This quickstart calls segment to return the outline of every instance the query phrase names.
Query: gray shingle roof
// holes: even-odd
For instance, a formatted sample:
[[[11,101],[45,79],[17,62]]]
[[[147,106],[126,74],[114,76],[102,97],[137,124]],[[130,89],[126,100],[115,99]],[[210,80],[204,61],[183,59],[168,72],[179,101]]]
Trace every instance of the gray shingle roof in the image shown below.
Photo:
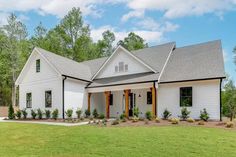
[[[90,67],[82,63],[79,63],[70,59],[66,58],[56,54],[50,52],[40,48],[36,47],[36,48],[51,64],[63,75],[65,75],[73,77],[90,81],[92,76],[90,69]]]
[[[213,41],[194,45],[177,48],[173,51],[168,61],[166,66],[160,79],[160,82],[164,82],[181,81],[186,80],[203,79],[210,78],[225,77],[224,68],[223,54],[222,52],[221,43],[218,39],[217,41]]]

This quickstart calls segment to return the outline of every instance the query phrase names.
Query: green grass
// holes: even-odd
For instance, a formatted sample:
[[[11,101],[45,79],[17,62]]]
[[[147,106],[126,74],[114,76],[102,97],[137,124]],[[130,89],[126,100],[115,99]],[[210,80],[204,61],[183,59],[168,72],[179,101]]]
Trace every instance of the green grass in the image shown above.
[[[167,157],[174,156],[189,157],[202,156],[207,157],[236,156],[236,132],[232,130],[228,130],[213,128],[182,126],[150,127],[101,127],[85,126],[71,127],[53,126],[33,124],[1,123],[0,124],[0,156],[44,156],[48,157],[49,156],[87,156],[91,157],[102,156],[127,156],[132,157],[143,156],[158,156]]]

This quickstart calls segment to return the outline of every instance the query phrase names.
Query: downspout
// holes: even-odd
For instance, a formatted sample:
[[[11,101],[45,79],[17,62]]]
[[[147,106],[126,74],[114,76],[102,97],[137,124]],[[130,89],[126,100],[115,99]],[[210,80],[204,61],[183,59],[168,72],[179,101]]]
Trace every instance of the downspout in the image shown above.
[[[220,121],[222,121],[222,91],[221,93],[222,87],[222,79],[220,79],[220,85],[219,89],[220,95]]]
[[[155,116],[157,116],[157,92],[156,88],[155,81],[153,83],[153,87],[155,90]]]
[[[65,81],[67,78],[65,75],[62,81],[62,116],[64,120],[65,118],[65,110],[64,106],[65,102],[64,95],[64,91]]]

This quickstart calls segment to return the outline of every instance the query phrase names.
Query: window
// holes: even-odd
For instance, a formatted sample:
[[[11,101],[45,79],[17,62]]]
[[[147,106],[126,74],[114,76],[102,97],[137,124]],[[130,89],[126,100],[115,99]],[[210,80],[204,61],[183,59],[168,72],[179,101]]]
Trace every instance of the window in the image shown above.
[[[115,66],[115,72],[118,72],[118,66]]]
[[[112,107],[113,103],[113,94],[110,94],[110,98],[109,101],[110,101],[109,103]]]
[[[124,62],[119,62],[119,72],[123,72],[124,70]]]
[[[148,91],[147,94],[147,104],[152,104],[152,92]]]
[[[40,72],[40,59],[37,59],[36,62],[36,72]]]
[[[30,93],[26,93],[26,108],[32,108],[32,94]]]
[[[192,87],[181,87],[180,90],[180,106],[187,107],[188,107],[192,106]]]
[[[50,91],[45,91],[45,107],[52,107],[52,92]]]
[[[125,64],[125,70],[127,73],[128,69],[128,64]]]

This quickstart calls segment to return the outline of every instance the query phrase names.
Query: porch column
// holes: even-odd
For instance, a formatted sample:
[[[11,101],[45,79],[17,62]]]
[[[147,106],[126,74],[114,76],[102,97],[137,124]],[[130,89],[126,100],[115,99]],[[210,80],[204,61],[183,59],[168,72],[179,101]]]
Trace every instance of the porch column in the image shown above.
[[[125,91],[124,89],[125,97],[125,114],[128,119],[129,115],[129,97],[130,89],[126,89]]]
[[[91,93],[88,93],[88,109],[87,107],[88,111],[90,111],[90,103]]]
[[[111,92],[110,91],[106,91],[104,92],[106,99],[106,118],[109,118],[110,116],[110,96]]]
[[[156,116],[156,88],[154,83],[152,89],[151,87],[152,95],[152,115],[155,116]]]

